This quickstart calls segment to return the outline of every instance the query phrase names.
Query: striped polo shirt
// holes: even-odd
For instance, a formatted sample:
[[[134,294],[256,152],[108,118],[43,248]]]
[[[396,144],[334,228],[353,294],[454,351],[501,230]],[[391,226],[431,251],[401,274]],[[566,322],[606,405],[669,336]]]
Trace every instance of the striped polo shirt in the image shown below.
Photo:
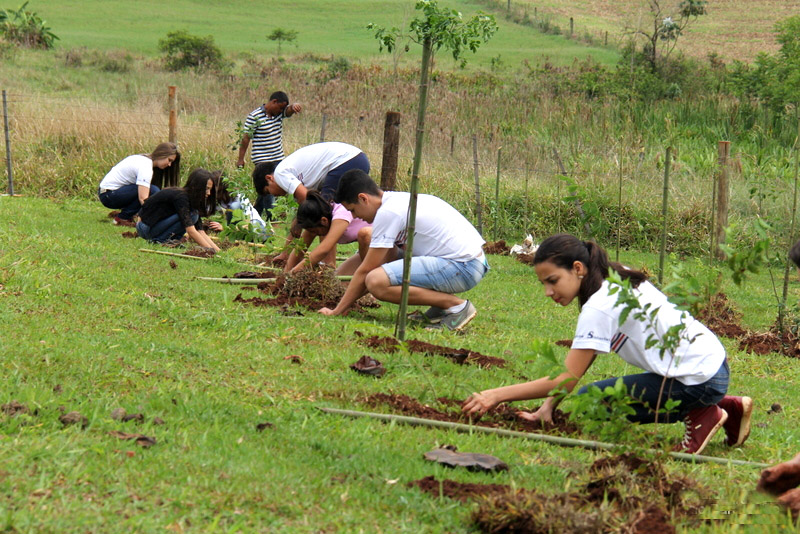
[[[283,112],[273,117],[268,116],[263,105],[249,113],[244,124],[245,130],[254,132],[250,134],[251,142],[251,159],[254,164],[265,162],[282,160],[284,156],[282,140],[282,122],[285,117]]]

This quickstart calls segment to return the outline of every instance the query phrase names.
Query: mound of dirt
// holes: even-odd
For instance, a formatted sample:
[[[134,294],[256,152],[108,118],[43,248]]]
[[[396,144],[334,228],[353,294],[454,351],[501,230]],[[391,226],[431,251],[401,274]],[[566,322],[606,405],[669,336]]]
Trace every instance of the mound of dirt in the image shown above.
[[[122,232],[121,236],[124,238],[137,238],[139,234],[135,231],[124,231],[126,232]]]
[[[712,297],[710,303],[695,317],[708,327],[713,332],[717,335],[732,338],[738,338],[747,335],[748,332],[740,325],[741,314],[735,311],[731,306],[727,296],[723,293],[718,293]]]
[[[470,419],[461,412],[459,400],[442,397],[436,399],[440,404],[449,409],[439,410],[423,404],[417,400],[405,395],[397,395],[381,393],[376,393],[366,398],[365,402],[371,406],[388,405],[395,411],[405,416],[459,423],[469,423]],[[517,415],[518,410],[507,404],[502,404],[488,412],[479,419],[473,419],[472,424],[479,426],[537,433],[542,432],[564,434],[578,434],[578,427],[570,422],[564,413],[556,410],[553,417],[553,424],[544,425],[521,419]]]
[[[500,240],[495,242],[488,242],[483,245],[483,249],[486,254],[503,255],[508,255],[510,251],[510,246],[509,248],[504,240]]]
[[[206,258],[210,258],[215,255],[215,251],[212,249],[204,248],[200,247],[196,247],[183,252],[182,254],[195,257]]]
[[[412,352],[444,356],[459,364],[473,364],[483,368],[496,367],[505,367],[507,361],[501,358],[487,356],[467,349],[456,349],[440,346],[417,340],[406,340],[406,345],[409,351]],[[371,336],[366,338],[359,332],[355,332],[356,336],[362,338],[360,342],[369,347],[388,353],[394,353],[399,349],[400,343],[397,339],[390,337]]]
[[[622,532],[640,534],[649,533],[675,533],[673,518],[679,518],[690,524],[696,523],[699,511],[709,502],[703,495],[708,491],[686,478],[671,479],[664,471],[661,465],[629,454],[599,459],[585,473],[574,473],[571,477],[577,481],[575,492],[549,495],[527,489],[514,489],[508,486],[495,484],[468,484],[428,477],[408,483],[409,487],[416,487],[437,498],[442,496],[463,502],[474,500],[478,502],[478,507],[472,514],[473,523],[483,532],[570,533],[603,533]],[[582,482],[587,476],[591,478],[587,483]]]
[[[534,255],[533,253],[521,253],[516,255],[517,260],[524,264],[531,265],[533,265]]]
[[[795,335],[788,331],[781,335],[777,332],[773,330],[765,333],[748,333],[740,339],[739,348],[744,351],[761,355],[768,354],[774,352],[779,353],[796,358],[800,358],[800,340]]]
[[[286,275],[280,272],[274,281],[266,281],[257,285],[258,290],[274,298],[267,298],[255,297],[245,300],[240,293],[233,301],[253,304],[257,306],[286,307],[300,305],[312,310],[318,310],[324,307],[335,308],[344,293],[345,289],[341,282],[335,277],[333,269],[322,269],[318,270],[303,270],[296,274]],[[355,311],[361,311],[365,308],[372,308],[381,306],[369,294],[356,301],[351,309]]]

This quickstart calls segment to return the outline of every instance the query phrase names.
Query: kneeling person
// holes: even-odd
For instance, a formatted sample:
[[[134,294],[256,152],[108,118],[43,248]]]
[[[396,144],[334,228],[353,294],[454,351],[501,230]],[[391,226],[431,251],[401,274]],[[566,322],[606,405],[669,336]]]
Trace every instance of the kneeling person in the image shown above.
[[[412,256],[408,302],[413,305],[426,305],[430,307],[423,315],[430,323],[453,330],[461,330],[475,317],[477,311],[472,303],[454,295],[472,289],[483,277],[489,268],[482,250],[484,240],[467,219],[446,202],[432,195],[420,194],[418,199]],[[398,258],[395,246],[405,246],[410,193],[404,192],[382,191],[366,173],[360,170],[350,170],[341,177],[335,199],[357,217],[371,223],[373,227],[369,250],[335,309],[322,308],[320,312],[327,315],[340,315],[346,313],[356,300],[368,291],[379,300],[398,304],[401,300],[403,260]]]

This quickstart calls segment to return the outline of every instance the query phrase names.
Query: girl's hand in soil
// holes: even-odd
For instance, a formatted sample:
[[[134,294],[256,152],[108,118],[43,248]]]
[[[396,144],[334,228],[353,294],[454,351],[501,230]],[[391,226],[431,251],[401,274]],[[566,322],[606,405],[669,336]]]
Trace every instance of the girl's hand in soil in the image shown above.
[[[214,221],[209,221],[208,224],[209,225],[209,229],[214,231],[221,232],[223,229],[222,225],[218,222]]]
[[[540,408],[534,412],[527,412],[521,411],[517,413],[517,416],[528,421],[537,422],[541,424],[553,424],[553,414],[556,404],[554,397],[548,397]]]
[[[334,316],[339,315],[335,310],[332,310],[326,307],[324,307],[319,310],[318,311],[324,315],[330,316]],[[346,312],[341,314],[342,315],[346,315]]]
[[[491,390],[488,390],[480,393],[474,393],[462,403],[461,408],[463,413],[470,415],[482,415],[499,403],[494,397]]]

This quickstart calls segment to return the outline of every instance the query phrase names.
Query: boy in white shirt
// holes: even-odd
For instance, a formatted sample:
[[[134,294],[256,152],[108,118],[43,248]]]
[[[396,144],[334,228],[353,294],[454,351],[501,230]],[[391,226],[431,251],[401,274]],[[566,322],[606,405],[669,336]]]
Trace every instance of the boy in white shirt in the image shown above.
[[[489,268],[482,249],[484,241],[472,224],[448,203],[432,195],[419,194],[418,198],[408,298],[409,304],[431,306],[423,315],[435,327],[461,330],[475,317],[477,311],[472,303],[455,295],[473,288],[483,277]],[[320,312],[327,315],[340,315],[346,313],[355,301],[368,291],[379,300],[395,303],[400,303],[402,279],[403,259],[397,257],[395,246],[405,246],[410,192],[383,192],[364,171],[352,170],[344,174],[340,180],[335,199],[355,216],[373,224],[372,236],[369,250],[335,309],[322,308]]]

